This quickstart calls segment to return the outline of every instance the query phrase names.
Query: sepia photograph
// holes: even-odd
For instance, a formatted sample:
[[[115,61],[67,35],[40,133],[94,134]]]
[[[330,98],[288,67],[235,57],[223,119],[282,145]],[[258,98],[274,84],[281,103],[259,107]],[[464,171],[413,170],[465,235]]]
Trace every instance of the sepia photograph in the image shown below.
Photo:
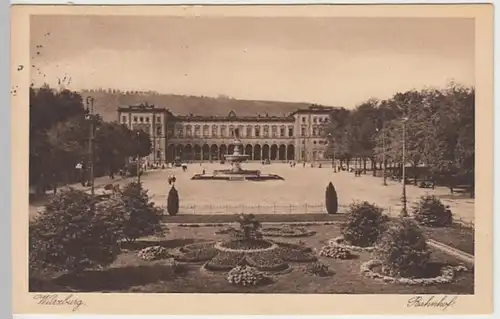
[[[26,232],[24,265],[29,299],[34,306],[62,306],[67,313],[85,307],[84,293],[142,295],[197,294],[198,301],[210,293],[228,301],[231,295],[357,295],[402,296],[401,307],[440,312],[456,307],[461,297],[478,295],[478,255],[483,253],[491,264],[491,184],[479,181],[477,176],[491,171],[491,123],[477,123],[478,116],[490,121],[493,103],[489,95],[479,105],[476,93],[493,85],[478,76],[478,40],[478,20],[471,14],[412,16],[391,11],[387,14],[358,14],[322,14],[319,6],[312,15],[305,9],[279,15],[280,6],[256,8],[269,14],[243,14],[247,8],[224,11],[224,7],[179,8],[175,13],[135,14],[130,10],[72,8],[67,14],[46,7],[23,18],[28,35],[20,63],[13,62],[13,71],[25,75],[23,82],[12,82],[12,99],[24,95],[26,156],[21,170],[26,190],[15,190],[30,203],[22,203]],[[486,155],[477,157],[479,133],[486,144]],[[475,228],[482,221],[483,246],[479,248]],[[482,272],[491,281],[491,267]],[[477,200],[487,207],[478,211]]]

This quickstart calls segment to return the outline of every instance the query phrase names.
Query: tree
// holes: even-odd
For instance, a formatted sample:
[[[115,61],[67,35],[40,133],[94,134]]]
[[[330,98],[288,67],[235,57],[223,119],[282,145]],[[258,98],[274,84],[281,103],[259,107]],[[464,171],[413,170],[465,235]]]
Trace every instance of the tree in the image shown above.
[[[113,122],[109,123],[105,122],[100,124],[96,132],[95,139],[95,144],[96,164],[106,170],[111,174],[116,173],[120,168],[124,167],[126,158],[131,155],[130,131],[126,126]]]
[[[134,157],[138,155],[142,157],[148,156],[152,151],[152,145],[151,141],[150,136],[147,132],[140,130],[133,130],[130,134],[131,139],[130,146],[131,146],[130,151],[130,156]]]
[[[336,214],[338,211],[338,202],[337,193],[332,183],[330,182],[327,187],[326,189],[325,200],[326,207],[328,214]]]
[[[30,270],[50,269],[79,272],[89,267],[104,266],[113,262],[120,251],[119,246],[120,233],[117,229],[117,211],[100,205],[95,197],[78,190],[69,190],[56,195],[45,207],[45,211],[39,215],[29,224],[29,250]]]
[[[179,197],[178,192],[175,187],[176,186],[172,186],[169,192],[167,200],[167,210],[170,216],[176,216],[179,210]]]
[[[131,182],[118,192],[117,197],[118,195],[122,206],[122,223],[119,231],[123,239],[129,242],[135,241],[138,238],[158,234],[162,231],[161,226],[162,210],[154,205],[154,203],[150,201],[147,194],[147,190],[143,189],[141,184],[136,182]]]

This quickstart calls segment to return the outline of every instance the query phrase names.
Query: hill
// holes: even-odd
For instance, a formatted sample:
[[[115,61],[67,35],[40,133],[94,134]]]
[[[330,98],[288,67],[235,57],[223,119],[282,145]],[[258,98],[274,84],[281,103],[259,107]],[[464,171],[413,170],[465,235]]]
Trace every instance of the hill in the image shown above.
[[[123,92],[116,90],[85,90],[80,92],[84,100],[88,96],[92,96],[95,100],[94,106],[95,112],[100,114],[105,121],[113,121],[117,119],[117,108],[120,106],[135,105],[147,102],[148,104],[163,108],[167,108],[175,115],[186,115],[190,114],[201,115],[216,115],[223,116],[228,114],[232,110],[238,115],[245,116],[261,114],[276,115],[286,115],[300,108],[307,108],[312,104],[306,103],[283,102],[273,101],[241,100],[230,98],[223,96],[217,98],[198,96],[189,96],[169,94],[162,94],[155,92]]]

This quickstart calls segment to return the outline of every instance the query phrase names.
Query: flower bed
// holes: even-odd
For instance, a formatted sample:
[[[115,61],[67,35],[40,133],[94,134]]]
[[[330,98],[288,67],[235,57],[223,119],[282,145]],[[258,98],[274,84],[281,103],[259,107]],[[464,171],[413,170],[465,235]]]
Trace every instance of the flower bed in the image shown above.
[[[254,252],[270,250],[278,248],[277,246],[269,241],[257,239],[250,240],[234,240],[222,242],[215,243],[215,248],[222,251],[243,252]]]
[[[167,249],[161,246],[151,246],[143,249],[138,252],[137,254],[141,259],[150,261],[153,260],[157,260],[166,258],[170,257],[170,255],[167,251]]]
[[[334,246],[344,248],[348,250],[355,251],[363,251],[370,252],[374,251],[375,247],[372,246],[368,247],[364,247],[348,245],[349,244],[345,243],[344,238],[341,236],[329,240],[328,245],[330,246]]]
[[[215,243],[214,241],[209,241],[207,242],[195,243],[186,245],[180,248],[179,251],[183,253],[186,253],[190,251],[197,250],[201,250],[213,248]]]
[[[429,285],[444,284],[451,283],[455,277],[457,272],[463,272],[469,270],[464,266],[446,266],[442,267],[440,271],[440,275],[430,278],[415,278],[393,277],[382,274],[373,270],[374,267],[381,266],[381,262],[377,260],[369,260],[361,265],[361,273],[365,276],[375,279],[381,280],[388,283],[395,283],[409,285],[421,285],[425,286]]]
[[[326,245],[328,246],[323,246],[319,254],[321,256],[337,259],[349,259],[353,256],[349,250],[345,248],[337,246],[332,246]]]
[[[267,278],[263,273],[252,267],[248,266],[237,266],[230,271],[227,276],[228,283],[245,286],[253,286],[258,285],[263,283]]]
[[[185,253],[174,257],[176,261],[185,262],[204,262],[210,260],[215,257],[218,253],[218,252],[213,246],[208,248],[200,249],[190,249]]]
[[[209,270],[218,271],[226,271],[231,269],[237,266],[241,262],[245,255],[244,253],[233,252],[229,252],[221,251],[216,256],[206,263],[204,267]]]
[[[333,272],[331,271],[330,270],[328,266],[320,262],[314,262],[314,263],[307,265],[305,269],[304,270],[305,272],[313,275],[316,276],[322,277],[331,276]]]
[[[255,253],[250,253],[246,254],[246,260],[250,266],[254,267],[262,271],[277,271],[284,270],[288,268],[288,263],[284,262],[279,250],[275,248],[275,250],[261,252]]]
[[[317,233],[313,231],[310,231],[303,227],[299,227],[288,225],[284,225],[280,227],[273,227],[265,228],[261,230],[263,236],[272,237],[305,237],[312,236]]]

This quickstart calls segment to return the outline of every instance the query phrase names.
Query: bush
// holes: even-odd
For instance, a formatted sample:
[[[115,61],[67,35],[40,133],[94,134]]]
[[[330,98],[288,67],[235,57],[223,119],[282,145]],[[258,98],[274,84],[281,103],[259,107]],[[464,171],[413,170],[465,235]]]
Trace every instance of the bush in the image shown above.
[[[326,207],[328,214],[336,214],[338,211],[338,200],[336,191],[332,183],[330,182],[327,187],[326,189],[325,196],[325,201]]]
[[[331,275],[331,271],[330,271],[328,266],[320,262],[314,262],[314,263],[307,265],[305,269],[306,272],[314,275],[317,276],[323,277]]]
[[[322,247],[322,248],[319,254],[321,256],[337,259],[348,259],[352,257],[352,255],[350,251],[342,247],[334,246],[330,246],[329,245]]]
[[[172,186],[169,192],[167,200],[167,210],[169,215],[173,216],[177,215],[177,214],[179,210],[179,196],[175,186]]]
[[[251,286],[251,285],[255,286],[263,283],[266,278],[263,273],[252,267],[246,265],[242,266],[238,266],[229,271],[227,278],[228,282],[232,284],[246,286]]]
[[[382,214],[383,213],[383,209],[371,203],[365,202],[354,203],[349,206],[347,218],[346,222],[342,226],[341,232],[346,243],[354,246],[367,247],[373,246],[379,237],[385,230],[388,217]]]
[[[414,218],[419,224],[432,227],[441,227],[450,226],[452,223],[452,214],[448,207],[443,204],[440,199],[435,196],[422,196],[419,201],[415,204],[413,208],[413,212]]]
[[[143,249],[138,252],[138,255],[141,259],[150,261],[153,260],[157,260],[167,258],[170,256],[168,252],[167,253],[167,249],[161,246],[151,246]]]
[[[376,258],[382,263],[382,273],[391,276],[396,277],[400,276],[405,277],[422,277],[430,257],[430,252],[428,249],[425,236],[417,224],[412,220],[408,218],[402,218],[391,223],[387,230],[376,245],[375,254]]]
[[[125,187],[113,196],[121,201],[122,209],[122,221],[123,219],[121,230],[122,237],[127,241],[131,242],[141,237],[159,234],[163,232],[161,225],[162,211],[160,208],[154,206],[154,203],[149,201],[147,191],[143,189],[141,184],[136,182],[130,182]]]
[[[104,266],[112,263],[120,252],[119,243],[121,234],[119,230],[120,218],[116,218],[116,206],[103,205],[107,202],[98,202],[96,198],[82,191],[70,189],[69,191],[61,192],[54,197],[45,207],[45,211],[39,215],[29,224],[29,250],[30,272],[42,269],[52,269],[58,271],[73,271],[78,272],[91,267]]]
[[[256,218],[254,214],[241,214],[238,220],[239,226],[240,226],[240,230],[244,240],[250,240],[255,239],[262,238],[262,234],[260,232],[261,224]]]

